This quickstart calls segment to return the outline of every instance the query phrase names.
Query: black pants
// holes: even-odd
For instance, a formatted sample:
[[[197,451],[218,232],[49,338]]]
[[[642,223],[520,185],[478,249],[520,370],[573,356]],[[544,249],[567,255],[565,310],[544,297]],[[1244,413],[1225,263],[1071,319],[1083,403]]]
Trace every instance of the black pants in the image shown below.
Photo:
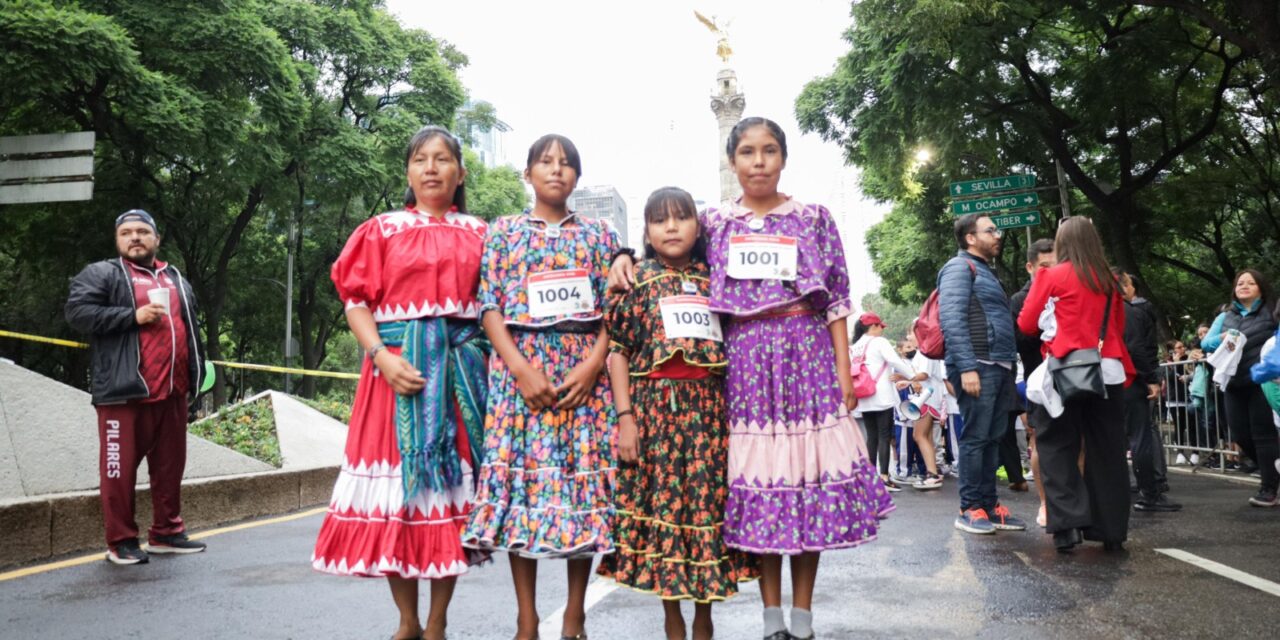
[[[1005,468],[1009,484],[1015,484],[1025,482],[1021,460],[1021,452],[1018,445],[1016,428],[1018,413],[1009,413],[1007,430],[1001,440],[999,452],[1000,464]]]
[[[1239,445],[1243,453],[1259,465],[1261,474],[1261,489],[1274,493],[1280,483],[1280,474],[1275,467],[1275,461],[1280,451],[1280,440],[1273,422],[1272,413],[1259,384],[1243,384],[1239,386],[1228,386],[1225,395],[1225,409],[1232,439]]]
[[[1113,542],[1126,540],[1130,510],[1124,410],[1124,388],[1120,385],[1108,385],[1108,398],[1087,397],[1066,402],[1064,414],[1037,431],[1041,476],[1046,495],[1048,530],[1053,533],[1080,527],[1086,539]],[[1080,473],[1077,463],[1082,445],[1085,452],[1084,474]]]
[[[1148,389],[1146,385],[1135,383],[1124,391],[1125,429],[1131,454],[1134,474],[1140,491],[1144,497],[1153,498],[1158,493],[1159,481],[1157,474],[1156,458],[1159,454],[1157,441],[1154,437],[1150,409],[1150,402],[1147,397]]]
[[[884,410],[863,412],[863,420],[866,427],[867,435],[866,441],[869,454],[876,458],[873,462],[877,463],[881,475],[887,475],[889,471],[890,453],[893,428],[893,408]]]

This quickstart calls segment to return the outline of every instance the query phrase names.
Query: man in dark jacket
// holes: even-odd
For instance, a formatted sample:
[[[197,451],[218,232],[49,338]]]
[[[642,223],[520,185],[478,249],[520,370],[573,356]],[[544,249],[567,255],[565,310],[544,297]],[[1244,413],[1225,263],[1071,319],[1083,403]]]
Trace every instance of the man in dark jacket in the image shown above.
[[[1181,505],[1168,500],[1161,488],[1160,467],[1161,447],[1157,428],[1151,418],[1151,402],[1160,397],[1162,372],[1159,365],[1155,315],[1149,301],[1137,296],[1133,276],[1116,270],[1115,274],[1125,303],[1125,326],[1123,338],[1137,372],[1137,380],[1124,391],[1126,432],[1129,439],[1133,470],[1139,490],[1139,497],[1133,508],[1140,511],[1171,512],[1181,510]]]
[[[180,513],[180,492],[186,457],[186,428],[189,398],[199,389],[203,370],[199,347],[196,303],[189,284],[173,266],[156,259],[160,239],[153,217],[136,208],[120,215],[115,221],[118,258],[90,264],[73,279],[65,309],[66,320],[76,330],[89,335],[92,358],[91,396],[99,417],[100,451],[100,490],[108,550],[107,559],[116,564],[135,564],[148,562],[147,552],[140,549],[134,511],[134,494],[138,466],[144,458],[148,461],[153,508],[153,523],[148,535],[150,553],[184,554],[204,551],[205,543],[188,540]]]
[[[1041,269],[1053,267],[1057,264],[1053,240],[1042,238],[1031,243],[1027,250],[1027,261],[1025,268],[1030,278],[1019,291],[1011,296],[1012,315],[1015,320],[1015,342],[1024,373],[1024,379],[1043,363],[1043,357],[1041,350],[1042,342],[1038,336],[1029,336],[1017,329],[1016,318],[1022,311],[1036,272]],[[1046,526],[1044,486],[1038,462],[1038,453],[1035,449],[1035,431],[1049,426],[1051,417],[1043,406],[1028,400],[1026,404],[1028,446],[1031,450],[1031,468],[1036,475],[1037,490],[1040,500],[1040,506],[1037,518],[1037,525]],[[1001,442],[1001,460],[1007,467],[1010,454],[1008,437]]]
[[[1017,357],[1012,316],[1008,298],[989,264],[999,253],[1002,234],[990,218],[976,213],[957,218],[954,228],[959,252],[944,265],[938,276],[939,315],[946,350],[945,361],[948,377],[956,392],[963,420],[963,430],[959,439],[961,514],[954,523],[956,528],[970,533],[989,534],[998,530],[1023,530],[1027,525],[999,503],[996,489],[999,443],[1009,425],[1008,416],[1015,406],[1015,366]]]

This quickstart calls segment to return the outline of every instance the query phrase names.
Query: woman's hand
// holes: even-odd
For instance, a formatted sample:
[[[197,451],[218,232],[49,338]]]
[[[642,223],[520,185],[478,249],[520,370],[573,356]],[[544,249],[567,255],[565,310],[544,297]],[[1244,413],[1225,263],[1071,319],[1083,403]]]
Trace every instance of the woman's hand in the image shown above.
[[[625,254],[621,254],[614,261],[609,271],[607,282],[609,291],[616,293],[621,293],[629,291],[634,282],[634,263],[630,255]]]
[[[539,411],[550,408],[556,404],[556,390],[544,372],[532,366],[516,374],[517,386],[529,409]]]
[[[417,370],[401,356],[389,352],[384,349],[378,352],[374,359],[374,364],[384,379],[396,394],[408,396],[414,395],[421,392],[426,384],[421,372]]]
[[[618,454],[621,461],[627,463],[634,463],[638,461],[638,427],[633,415],[629,414],[619,418],[619,429]]]
[[[600,367],[588,358],[575,366],[565,378],[562,384],[555,388],[553,393],[561,399],[553,406],[558,410],[573,410],[585,404],[591,396],[600,375]]]
[[[838,378],[842,395],[842,400],[846,408],[851,412],[857,408],[858,400],[854,388],[851,375],[846,367],[838,367]]]

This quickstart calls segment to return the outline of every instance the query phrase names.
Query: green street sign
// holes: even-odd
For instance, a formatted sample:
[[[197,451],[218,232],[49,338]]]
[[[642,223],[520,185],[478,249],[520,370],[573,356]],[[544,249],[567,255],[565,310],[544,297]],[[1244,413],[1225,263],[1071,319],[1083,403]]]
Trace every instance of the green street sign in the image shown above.
[[[990,213],[1006,210],[1033,207],[1039,205],[1039,195],[1031,191],[1000,196],[952,202],[951,208],[954,215],[965,215],[971,213]]]
[[[1006,176],[966,181],[953,182],[948,185],[949,196],[956,197],[979,195],[997,192],[1033,188],[1036,184],[1036,176],[1032,174],[1019,174]]]
[[[1034,226],[1039,225],[1043,220],[1043,216],[1038,210],[1029,210],[991,216],[991,218],[997,227],[1002,230],[1014,228]]]

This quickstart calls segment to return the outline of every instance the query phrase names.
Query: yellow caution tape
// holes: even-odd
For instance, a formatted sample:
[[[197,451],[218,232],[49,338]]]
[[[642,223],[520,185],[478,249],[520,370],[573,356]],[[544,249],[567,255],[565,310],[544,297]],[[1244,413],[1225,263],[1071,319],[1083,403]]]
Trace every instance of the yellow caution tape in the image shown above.
[[[359,379],[359,375],[354,373],[334,372],[272,366],[268,365],[228,362],[224,361],[211,361],[216,365],[231,368],[235,368],[276,373],[282,373],[343,379]],[[74,348],[89,348],[88,344],[84,343],[3,330],[0,330],[0,337],[5,337]]]

